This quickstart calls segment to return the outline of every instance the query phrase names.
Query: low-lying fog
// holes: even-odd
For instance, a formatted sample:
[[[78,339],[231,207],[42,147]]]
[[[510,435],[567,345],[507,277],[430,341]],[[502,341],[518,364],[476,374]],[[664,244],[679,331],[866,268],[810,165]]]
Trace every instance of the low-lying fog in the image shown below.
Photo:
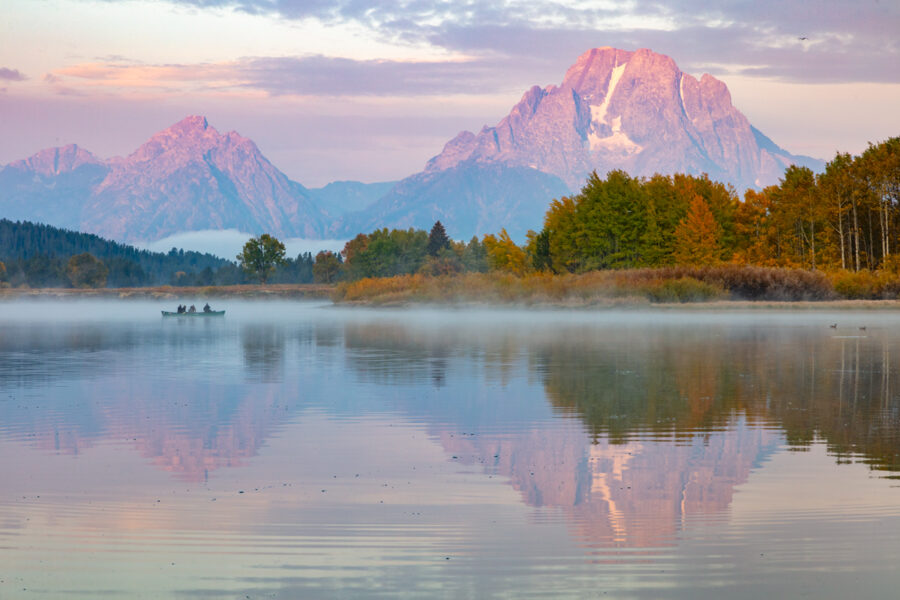
[[[228,260],[233,260],[242,250],[245,243],[257,234],[244,233],[234,229],[210,230],[184,232],[180,232],[152,242],[140,242],[133,244],[139,248],[155,252],[167,253],[173,248],[212,254]],[[308,252],[314,256],[320,251],[327,250],[338,252],[343,249],[346,240],[292,238],[280,239],[286,246],[286,256],[293,258],[300,254]]]
[[[471,336],[499,329],[510,330],[522,335],[565,327],[690,326],[700,333],[705,327],[739,326],[781,327],[796,326],[836,326],[834,334],[862,334],[900,327],[900,312],[883,310],[732,309],[715,307],[601,309],[597,310],[533,309],[518,307],[449,308],[445,307],[381,308],[336,306],[325,300],[315,301],[238,300],[225,298],[208,300],[213,310],[226,310],[225,321],[240,323],[262,322],[270,324],[289,324],[304,321],[319,321],[352,323],[371,322],[403,328],[464,330]],[[84,300],[20,299],[0,303],[0,325],[29,322],[63,322],[100,321],[144,322],[162,320],[161,311],[175,311],[178,304],[193,305],[201,311],[207,299],[185,297],[172,300],[138,300],[88,299]]]

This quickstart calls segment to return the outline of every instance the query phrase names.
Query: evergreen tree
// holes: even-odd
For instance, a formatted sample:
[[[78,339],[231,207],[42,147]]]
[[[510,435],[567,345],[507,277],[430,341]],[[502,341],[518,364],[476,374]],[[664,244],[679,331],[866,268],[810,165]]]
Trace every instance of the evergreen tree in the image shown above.
[[[550,235],[548,229],[543,229],[539,234],[532,231],[528,231],[528,240],[527,249],[531,259],[532,265],[536,271],[547,271],[556,272],[553,267],[552,258],[550,251]]]
[[[450,248],[450,239],[446,233],[445,229],[440,220],[436,221],[431,230],[429,235],[426,250],[427,256],[436,257],[442,252],[440,251]]]
[[[476,272],[483,273],[488,271],[487,254],[484,246],[479,240],[477,236],[473,236],[469,243],[465,247],[462,252],[462,261],[464,270],[468,272]]]

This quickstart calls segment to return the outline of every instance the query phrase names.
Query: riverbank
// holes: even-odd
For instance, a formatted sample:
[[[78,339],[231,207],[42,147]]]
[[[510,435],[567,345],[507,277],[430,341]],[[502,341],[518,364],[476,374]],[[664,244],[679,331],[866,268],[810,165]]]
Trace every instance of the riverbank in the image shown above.
[[[191,303],[232,299],[261,300],[331,300],[337,305],[387,307],[426,306],[454,308],[473,307],[512,307],[534,309],[623,309],[652,307],[707,310],[792,309],[847,309],[856,310],[900,308],[900,281],[886,274],[810,272],[805,270],[726,265],[714,267],[673,267],[669,268],[597,271],[579,274],[561,274],[535,273],[522,277],[496,272],[431,276],[420,274],[365,279],[333,285],[315,284],[284,284],[184,287],[162,286],[155,287],[87,289],[79,288],[0,288],[0,300],[46,299],[136,299]]]
[[[579,306],[654,303],[689,303],[727,300],[816,301],[842,299],[828,279],[821,273],[802,270],[735,266],[701,268],[670,268],[594,271],[578,274],[563,274],[535,273],[520,277],[505,273],[472,273],[435,277],[418,274],[366,279],[338,284],[334,296],[336,302],[387,305],[413,303],[468,303]]]
[[[43,299],[136,299],[167,300],[190,299],[195,300],[220,299],[270,299],[291,300],[314,299],[330,299],[335,289],[334,285],[311,284],[268,284],[263,285],[206,286],[190,287],[159,286],[155,287],[113,288],[0,288],[0,300]]]

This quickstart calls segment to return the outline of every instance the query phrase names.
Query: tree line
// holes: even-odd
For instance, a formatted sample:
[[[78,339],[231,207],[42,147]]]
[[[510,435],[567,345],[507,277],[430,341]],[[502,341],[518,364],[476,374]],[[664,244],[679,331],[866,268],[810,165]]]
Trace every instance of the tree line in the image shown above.
[[[818,176],[806,167],[788,166],[778,185],[746,191],[741,202],[732,186],[709,180],[707,176],[676,175],[635,178],[622,171],[611,171],[604,180],[594,173],[578,195],[552,201],[540,232],[529,232],[527,245],[518,249],[503,232],[488,247],[494,264],[508,271],[544,270],[575,273],[598,269],[722,264],[727,262],[761,266],[835,270],[896,270],[899,265],[896,243],[900,234],[900,138],[896,137],[870,147],[860,155],[838,154]]]
[[[759,190],[747,189],[742,201],[732,186],[701,176],[683,174],[633,177],[618,169],[602,178],[594,172],[578,195],[552,200],[540,231],[529,231],[526,242],[519,246],[504,230],[462,243],[449,241],[433,244],[437,229],[446,238],[439,221],[429,235],[421,230],[380,230],[355,237],[344,247],[341,277],[348,280],[419,273],[432,274],[496,271],[522,275],[530,273],[583,273],[596,270],[684,266],[699,267],[730,264],[815,270],[900,272],[900,137],[870,145],[859,157],[840,152],[818,176],[806,167],[789,166],[778,184]]]
[[[287,258],[283,244],[267,233],[249,240],[235,261],[173,249],[166,254],[143,251],[93,236],[46,226],[0,220],[0,281],[37,287],[57,285],[106,285],[114,287],[153,285],[226,285],[248,283],[325,283],[418,274],[434,276],[494,271],[523,275],[530,273],[583,273],[595,270],[682,266],[747,265],[847,272],[872,271],[900,273],[900,213],[900,136],[870,146],[859,156],[839,152],[820,175],[805,167],[789,166],[777,185],[758,190],[748,189],[741,200],[732,186],[701,176],[683,174],[633,177],[618,169],[602,178],[594,172],[578,194],[552,200],[540,231],[529,231],[525,244],[519,245],[504,230],[465,242],[452,240],[439,220],[429,232],[417,229],[382,229],[357,235],[338,253],[327,251]],[[85,253],[103,263],[99,266],[82,256],[77,265],[70,262]]]
[[[257,278],[234,262],[209,254],[172,248],[168,253],[151,252],[104,239],[95,235],[71,231],[41,224],[0,219],[0,285],[39,287],[142,287],[163,285],[186,286],[208,286],[253,283]],[[309,283],[313,281],[314,257],[307,251],[294,258],[284,258],[268,279],[276,283]]]

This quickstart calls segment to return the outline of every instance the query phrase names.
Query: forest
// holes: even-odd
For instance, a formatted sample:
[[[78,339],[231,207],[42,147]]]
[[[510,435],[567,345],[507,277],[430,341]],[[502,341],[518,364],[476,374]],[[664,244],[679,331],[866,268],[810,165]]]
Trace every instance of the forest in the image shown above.
[[[41,288],[46,287],[141,287],[162,285],[193,286],[232,285],[253,282],[253,278],[235,263],[209,254],[173,249],[166,253],[151,252],[104,239],[96,235],[76,232],[45,225],[0,219],[0,286]],[[304,252],[293,259],[288,258],[278,265],[269,281],[275,283],[308,283],[313,281],[313,256]],[[90,270],[90,276],[85,276],[85,270]]]

